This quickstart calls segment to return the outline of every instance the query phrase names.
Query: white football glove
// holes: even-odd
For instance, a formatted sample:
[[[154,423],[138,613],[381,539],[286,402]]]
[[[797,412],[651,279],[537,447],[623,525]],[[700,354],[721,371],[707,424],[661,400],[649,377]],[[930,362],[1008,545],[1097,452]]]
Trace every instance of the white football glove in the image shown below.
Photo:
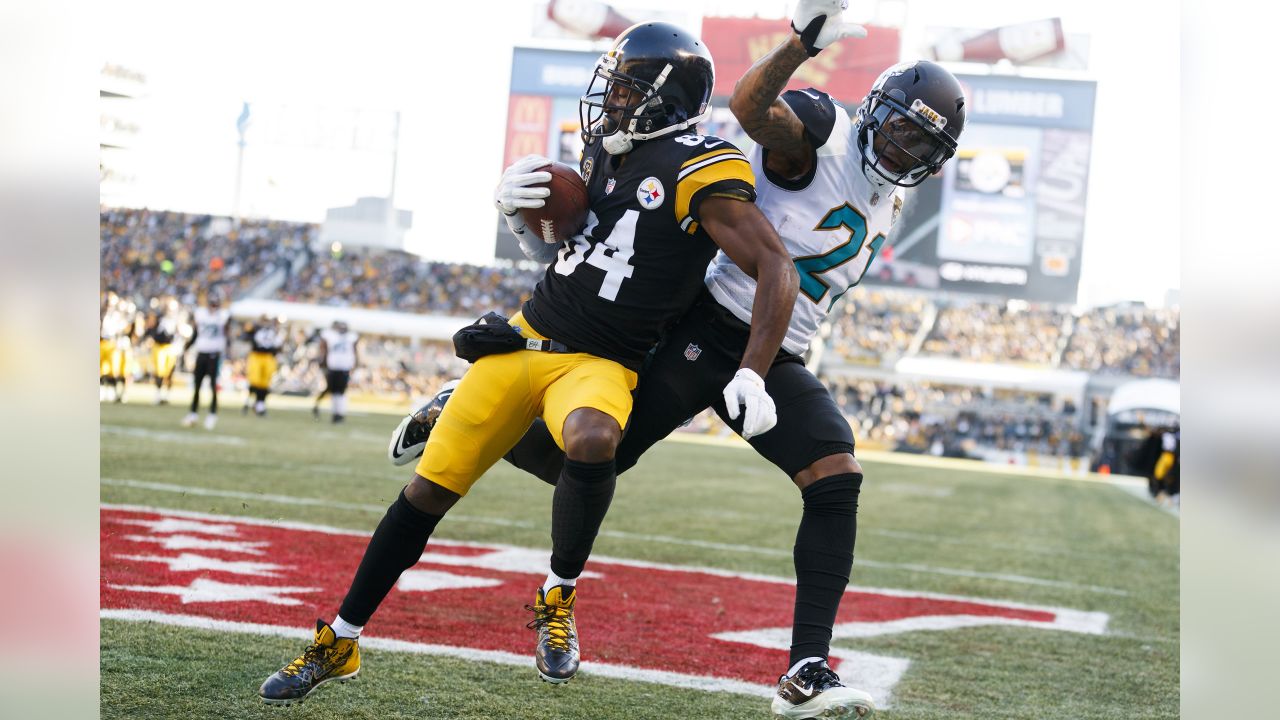
[[[793,15],[792,28],[799,36],[809,56],[813,57],[832,43],[845,38],[864,38],[868,34],[864,26],[842,22],[841,12],[848,7],[848,0],[800,0]]]
[[[495,205],[505,216],[515,215],[520,208],[539,208],[545,204],[544,198],[549,197],[550,189],[546,187],[528,187],[536,184],[549,182],[551,178],[549,171],[533,172],[538,168],[550,165],[553,161],[537,155],[528,155],[515,162],[505,170],[495,191]]]
[[[737,419],[741,407],[746,408],[743,417],[742,438],[748,439],[767,432],[777,424],[776,406],[766,391],[764,380],[753,370],[746,368],[740,368],[723,392],[727,413],[730,419]]]

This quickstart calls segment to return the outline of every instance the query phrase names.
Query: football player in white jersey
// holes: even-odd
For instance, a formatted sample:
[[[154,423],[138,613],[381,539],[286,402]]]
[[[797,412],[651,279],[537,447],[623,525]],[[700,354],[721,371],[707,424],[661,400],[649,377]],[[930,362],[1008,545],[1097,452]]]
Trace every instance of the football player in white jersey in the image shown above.
[[[209,411],[204,424],[206,429],[213,430],[217,422],[218,398],[218,378],[222,360],[227,351],[227,343],[231,319],[230,310],[224,306],[221,289],[213,288],[208,291],[206,301],[207,307],[197,307],[193,315],[193,333],[184,348],[184,355],[193,345],[197,353],[193,375],[193,394],[189,412],[182,421],[184,427],[194,426],[198,420],[198,411],[201,386],[205,378],[209,379],[211,395]]]
[[[332,422],[336,424],[344,421],[346,412],[346,400],[345,395],[349,382],[351,373],[358,363],[358,335],[350,331],[345,321],[335,320],[330,328],[322,330],[320,334],[321,346],[320,366],[325,370],[326,387],[317,398],[313,410],[313,415],[318,418],[320,402],[326,395],[331,396],[332,410]]]
[[[790,666],[782,676],[771,710],[779,718],[865,718],[875,710],[869,694],[843,685],[827,662],[832,629],[851,571],[862,470],[855,458],[852,431],[825,387],[805,368],[801,355],[838,298],[860,281],[901,210],[902,187],[914,187],[938,171],[953,154],[965,119],[963,92],[956,78],[940,66],[923,60],[886,69],[852,117],[825,93],[812,89],[782,92],[798,67],[837,39],[865,36],[865,29],[840,21],[841,0],[801,0],[791,23],[795,33],[752,67],[737,84],[729,105],[756,146],[749,157],[756,179],[758,206],[778,231],[796,265],[802,283],[783,346],[763,382],[777,409],[777,427],[747,440],[760,454],[787,473],[801,492],[804,509],[794,548],[797,583]],[[664,338],[641,375],[628,428],[615,456],[619,473],[633,465],[644,451],[708,405],[739,433],[742,426],[737,407],[727,406],[717,391],[738,367],[751,319],[755,283],[720,253],[708,268],[706,296]],[[553,485],[564,457],[538,422],[505,458]],[[438,414],[439,397],[401,423],[391,444],[391,461],[402,464],[418,454],[430,428],[425,419]]]

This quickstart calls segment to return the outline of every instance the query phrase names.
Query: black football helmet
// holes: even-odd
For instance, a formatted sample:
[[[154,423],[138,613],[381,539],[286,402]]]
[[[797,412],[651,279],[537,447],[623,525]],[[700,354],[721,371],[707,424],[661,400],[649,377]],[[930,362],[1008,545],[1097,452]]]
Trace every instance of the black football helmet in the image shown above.
[[[921,60],[892,66],[879,76],[858,110],[857,143],[865,175],[876,184],[886,182],[903,187],[915,187],[937,171],[954,155],[965,120],[965,97],[958,80],[948,71],[935,63]]]
[[[630,151],[634,140],[647,140],[689,128],[709,117],[714,75],[713,61],[707,48],[699,39],[677,26],[664,22],[646,22],[633,25],[618,36],[611,50],[600,57],[587,92],[580,100],[580,117],[584,142],[589,144],[599,139],[607,152],[616,156]]]

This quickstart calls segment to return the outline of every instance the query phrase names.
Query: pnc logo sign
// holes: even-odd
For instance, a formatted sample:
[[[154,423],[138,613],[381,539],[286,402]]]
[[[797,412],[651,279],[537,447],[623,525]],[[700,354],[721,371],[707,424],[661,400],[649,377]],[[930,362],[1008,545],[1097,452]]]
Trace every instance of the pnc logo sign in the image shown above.
[[[366,545],[368,534],[316,526],[125,506],[104,506],[101,517],[101,613],[103,617],[309,637],[315,618],[332,619]],[[789,579],[609,558],[593,558],[581,584],[578,616],[584,672],[717,691],[768,695],[787,665],[794,587]],[[533,671],[534,634],[525,628],[527,604],[547,571],[547,550],[432,540],[420,562],[405,574],[369,624],[361,646],[505,662]],[[837,640],[991,625],[1008,625],[1090,634],[1105,633],[1107,614],[887,589],[850,588],[844,599],[834,634]],[[836,649],[831,662],[849,684],[868,690],[883,704],[909,666],[909,659]]]

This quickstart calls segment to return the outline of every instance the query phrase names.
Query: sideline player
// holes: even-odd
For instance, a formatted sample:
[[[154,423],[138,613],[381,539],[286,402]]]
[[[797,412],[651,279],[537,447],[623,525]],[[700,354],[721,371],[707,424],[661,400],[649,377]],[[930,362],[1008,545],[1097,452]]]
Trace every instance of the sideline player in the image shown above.
[[[271,383],[277,369],[277,356],[284,344],[284,337],[279,320],[263,314],[245,338],[252,346],[246,362],[246,373],[249,389],[242,412],[247,414],[252,399],[255,414],[260,417],[266,416],[265,402],[269,392]]]
[[[197,421],[201,386],[205,378],[209,378],[211,401],[204,425],[207,430],[213,430],[217,423],[218,397],[218,379],[222,360],[226,353],[231,319],[231,311],[223,306],[222,290],[212,287],[206,294],[207,307],[201,306],[196,308],[193,315],[193,334],[184,347],[184,354],[194,346],[197,353],[193,375],[193,393],[189,412],[182,421],[183,427],[193,427]]]
[[[113,292],[107,292],[106,304],[100,319],[100,401],[106,400],[109,388],[113,402],[123,403],[127,387],[128,367],[131,355],[131,337],[135,325],[128,301],[122,299]]]
[[[317,397],[312,410],[313,415],[318,421],[320,413],[320,404],[324,397],[332,395],[332,423],[341,423],[345,421],[346,407],[346,391],[348,387],[351,373],[358,364],[358,335],[350,330],[346,322],[341,320],[335,320],[330,328],[320,331],[321,353],[319,363],[325,374],[326,386]]]
[[[801,286],[782,351],[765,377],[766,389],[777,404],[778,429],[748,440],[759,453],[787,473],[802,493],[803,513],[794,548],[797,587],[789,668],[781,679],[772,710],[780,717],[864,717],[874,706],[868,694],[842,685],[827,663],[832,629],[851,569],[862,470],[855,459],[853,434],[825,387],[804,366],[801,357],[836,300],[861,279],[900,212],[903,187],[918,185],[953,155],[965,118],[962,89],[951,73],[929,62],[903,63],[882,73],[853,119],[826,94],[813,89],[781,92],[797,68],[836,39],[863,36],[863,28],[838,23],[839,2],[801,2],[793,22],[797,32],[750,68],[736,86],[729,105],[757,146],[750,156],[757,183],[757,204],[778,230],[800,272]],[[741,428],[715,393],[718,381],[734,371],[751,317],[755,282],[720,252],[706,276],[709,295],[667,335],[640,379],[630,426],[616,454],[619,472],[631,467],[647,449],[710,404],[735,431]],[[506,458],[554,485],[564,456],[537,423]],[[393,443],[419,418],[431,416],[421,410],[401,424]],[[413,430],[422,436],[425,422]]]
[[[415,475],[376,530],[333,626],[318,621],[315,642],[259,689],[264,701],[279,703],[299,700],[321,682],[353,676],[360,667],[355,638],[404,570],[415,564],[439,521],[481,475],[509,449],[539,415],[566,457],[553,502],[552,586],[538,587],[533,607],[538,635],[536,662],[541,677],[554,683],[569,680],[578,669],[574,586],[610,502],[615,484],[614,454],[631,410],[631,395],[642,360],[667,327],[686,312],[701,289],[703,275],[718,246],[758,280],[755,320],[741,365],[725,389],[735,405],[746,404],[750,432],[764,432],[773,426],[773,409],[760,378],[779,348],[798,286],[795,271],[775,231],[754,204],[753,180],[747,159],[727,141],[684,133],[707,118],[713,79],[712,60],[701,41],[674,25],[655,21],[629,27],[599,61],[581,108],[586,147],[580,168],[587,183],[591,211],[584,231],[559,247],[558,257],[509,325],[525,340],[524,349],[479,358],[457,387],[435,425]],[[527,187],[550,180],[549,172],[530,172],[548,161],[526,157],[506,171],[494,197],[523,243],[542,244],[525,233],[517,209],[540,206],[548,189]]]
[[[168,404],[168,396],[172,388],[172,380],[177,360],[177,353],[174,344],[179,332],[179,323],[176,300],[168,299],[162,306],[160,314],[155,317],[154,325],[147,330],[146,337],[151,341],[152,368],[156,391],[155,405]]]

